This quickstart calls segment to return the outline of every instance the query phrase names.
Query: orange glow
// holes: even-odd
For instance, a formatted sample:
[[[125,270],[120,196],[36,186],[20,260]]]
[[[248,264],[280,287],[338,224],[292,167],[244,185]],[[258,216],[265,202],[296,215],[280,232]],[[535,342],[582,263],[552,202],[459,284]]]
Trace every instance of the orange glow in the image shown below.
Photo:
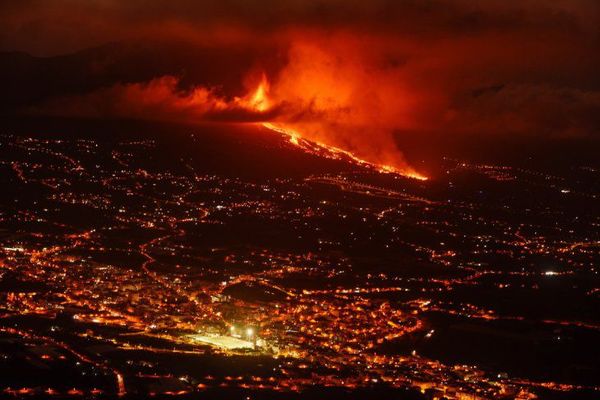
[[[308,152],[329,158],[336,159],[341,159],[345,158],[357,164],[373,168],[382,173],[392,173],[420,180],[427,180],[427,177],[417,172],[400,159],[397,166],[390,163],[381,163],[363,158],[359,157],[352,152],[325,142],[325,140],[316,140],[312,137],[306,135],[284,122],[277,120],[276,121],[262,122],[259,124],[266,128],[284,135],[288,137],[290,143]],[[275,103],[270,97],[270,84],[265,74],[263,74],[260,82],[254,91],[248,96],[241,99],[236,99],[241,106],[263,113],[267,112],[273,107]]]
[[[52,99],[37,110],[44,115],[95,117],[115,117],[172,121],[243,123],[254,122],[287,136],[291,144],[319,156],[335,159],[343,159],[384,172],[422,180],[428,179],[408,163],[396,143],[395,136],[398,132],[419,130],[418,104],[424,102],[422,95],[404,82],[410,82],[410,78],[393,71],[379,70],[368,64],[371,57],[361,57],[367,44],[350,44],[338,38],[319,45],[300,42],[294,44],[290,50],[289,61],[270,81],[265,74],[248,76],[257,78],[247,86],[247,95],[240,97],[227,97],[213,87],[195,86],[187,90],[180,89],[180,81],[174,76],[163,76],[144,83],[119,84],[80,96],[69,96]],[[18,165],[13,164],[13,170],[23,178]],[[329,48],[334,48],[341,56],[333,56]]]
[[[271,103],[268,97],[269,90],[270,86],[265,74],[263,74],[261,81],[253,95],[251,97],[249,104],[251,108],[255,109],[260,112],[265,112],[271,107]]]
[[[382,172],[397,174],[424,181],[428,178],[410,166],[397,146],[393,133],[399,129],[414,129],[419,125],[415,104],[421,101],[419,95],[406,84],[407,78],[395,72],[379,70],[367,63],[373,57],[364,57],[364,53],[369,51],[369,45],[348,37],[334,37],[312,41],[295,40],[289,50],[287,65],[270,81],[264,72],[245,97],[234,99],[233,105],[257,114],[255,119],[266,128],[283,134],[289,138],[290,143],[306,151],[330,158],[339,159],[345,158],[357,164],[368,166]]]
[[[410,169],[398,169],[390,165],[384,165],[376,164],[360,158],[348,151],[320,142],[311,142],[304,138],[300,132],[290,128],[286,128],[280,124],[266,122],[261,125],[274,131],[288,136],[290,143],[303,149],[308,152],[317,153],[328,158],[341,159],[345,156],[357,164],[371,167],[382,173],[392,173],[420,180],[426,180],[429,178]],[[317,145],[319,152],[314,150]],[[323,154],[324,151],[328,154]]]

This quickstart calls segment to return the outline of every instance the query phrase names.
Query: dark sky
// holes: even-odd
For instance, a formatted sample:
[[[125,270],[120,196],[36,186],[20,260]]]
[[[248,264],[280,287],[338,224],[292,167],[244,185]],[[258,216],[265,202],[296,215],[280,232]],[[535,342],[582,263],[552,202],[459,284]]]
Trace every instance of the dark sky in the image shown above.
[[[524,0],[516,1],[488,0],[484,1],[468,0],[371,0],[201,0],[156,1],[132,0],[127,1],[109,0],[24,0],[16,2],[2,2],[0,20],[3,26],[0,44],[4,50],[25,50],[41,56],[69,52],[111,41],[129,39],[135,37],[183,39],[203,43],[235,41],[277,40],[276,36],[291,28],[322,30],[326,32],[348,30],[361,34],[373,34],[417,40],[457,40],[480,35],[509,37],[549,45],[560,46],[559,41],[573,41],[582,46],[597,44],[600,18],[598,2],[594,0]]]
[[[234,96],[244,96],[265,71],[271,84],[270,94],[281,112],[275,118],[346,148],[371,147],[376,153],[393,146],[392,135],[514,135],[543,138],[569,137],[598,138],[600,126],[600,3],[596,0],[431,0],[259,0],[171,1],[113,0],[28,0],[0,3],[0,49],[51,58],[54,70],[75,71],[63,74],[51,88],[46,88],[39,69],[18,67],[23,81],[40,82],[20,90],[13,69],[5,73],[8,86],[21,93],[15,105],[95,115],[168,115],[186,119],[201,99],[188,102],[189,91],[181,92],[181,88],[197,87],[207,104],[198,106],[204,116],[222,101],[231,102]],[[100,58],[80,51],[108,43],[143,43],[145,54],[133,56],[126,46]],[[158,99],[140,105],[135,96]],[[36,77],[24,78],[28,72],[36,71]],[[67,55],[79,52],[76,62]]]

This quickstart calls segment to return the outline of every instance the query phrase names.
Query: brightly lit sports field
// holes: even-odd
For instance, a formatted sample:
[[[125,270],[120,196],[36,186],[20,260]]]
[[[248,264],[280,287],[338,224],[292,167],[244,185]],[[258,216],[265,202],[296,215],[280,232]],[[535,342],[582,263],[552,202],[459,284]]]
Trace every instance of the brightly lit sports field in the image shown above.
[[[188,336],[193,340],[205,343],[219,347],[229,349],[252,349],[254,346],[253,342],[248,341],[237,338],[231,336],[217,335],[192,335]]]

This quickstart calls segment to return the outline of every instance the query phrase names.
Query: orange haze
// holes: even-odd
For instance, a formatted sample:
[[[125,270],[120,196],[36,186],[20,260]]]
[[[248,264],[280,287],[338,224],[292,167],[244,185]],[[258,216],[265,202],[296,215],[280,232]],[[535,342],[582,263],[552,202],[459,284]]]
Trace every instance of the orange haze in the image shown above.
[[[326,48],[311,43],[297,42],[290,47],[287,64],[269,80],[265,73],[258,74],[248,73],[249,84],[246,95],[230,98],[211,87],[197,86],[186,89],[181,87],[179,79],[172,76],[165,76],[141,83],[121,83],[82,95],[58,97],[34,108],[35,112],[54,115],[74,115],[99,118],[112,117],[190,122],[212,121],[236,123],[259,123],[270,129],[288,135],[293,144],[299,144],[298,138],[310,141],[335,158],[345,158],[364,165],[370,165],[383,172],[391,172],[418,179],[426,178],[409,165],[393,139],[395,129],[412,129],[419,124],[416,112],[419,99],[396,71],[382,71],[369,64],[369,58],[358,56],[356,43],[344,45],[333,43],[338,48],[335,56]]]
[[[378,140],[364,139],[365,135],[355,131],[356,138],[347,141],[349,131],[356,129],[352,114],[341,111],[343,102],[348,100],[344,93],[337,95],[332,89],[330,80],[331,76],[314,76],[314,81],[307,81],[306,91],[301,82],[294,82],[292,87],[285,87],[285,80],[281,80],[273,92],[279,94],[278,98],[271,98],[270,84],[264,73],[256,89],[244,98],[236,100],[243,106],[264,113],[275,107],[280,107],[281,113],[275,113],[273,121],[261,122],[264,127],[288,136],[291,144],[310,150],[310,145],[319,147],[335,158],[345,157],[359,164],[372,166],[381,172],[396,173],[409,177],[422,180],[428,179],[407,164],[402,154],[396,147],[389,134],[382,141],[380,132],[373,132]],[[364,130],[381,129],[378,123],[369,124],[369,119],[358,122],[364,124]],[[323,94],[319,89],[319,85],[323,85]],[[306,71],[309,76],[315,71]],[[338,118],[336,124],[331,118]],[[350,103],[345,108],[351,108]],[[285,93],[290,93],[288,98]],[[313,143],[307,143],[306,139]]]
[[[0,63],[3,94],[0,100],[0,113],[25,109],[54,114],[169,120],[263,123],[289,133],[299,145],[304,138],[371,163],[411,175],[418,174],[409,165],[397,143],[428,152],[468,143],[468,147],[522,138],[537,141],[568,138],[598,139],[600,130],[600,2],[596,0],[430,0],[354,0],[242,0],[114,1],[39,0],[35,1],[0,1],[0,48],[8,62]],[[14,50],[50,58],[29,57]],[[245,75],[249,81],[246,87],[241,86]],[[102,46],[113,41],[121,45]]]

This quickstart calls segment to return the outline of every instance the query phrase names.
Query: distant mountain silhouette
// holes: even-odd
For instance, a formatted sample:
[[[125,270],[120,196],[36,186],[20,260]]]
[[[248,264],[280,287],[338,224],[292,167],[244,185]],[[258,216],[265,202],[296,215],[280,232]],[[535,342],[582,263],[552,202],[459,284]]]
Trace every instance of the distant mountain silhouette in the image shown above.
[[[195,47],[184,44],[179,45],[155,43],[110,43],[102,46],[86,49],[71,54],[49,57],[37,57],[21,52],[0,52],[0,86],[3,92],[0,98],[0,113],[9,114],[13,111],[56,96],[80,94],[118,83],[144,82],[159,76],[172,75],[179,77],[183,86],[198,84],[214,86],[229,94],[238,94],[242,89],[243,75],[255,65],[258,57],[256,49],[238,48]]]

